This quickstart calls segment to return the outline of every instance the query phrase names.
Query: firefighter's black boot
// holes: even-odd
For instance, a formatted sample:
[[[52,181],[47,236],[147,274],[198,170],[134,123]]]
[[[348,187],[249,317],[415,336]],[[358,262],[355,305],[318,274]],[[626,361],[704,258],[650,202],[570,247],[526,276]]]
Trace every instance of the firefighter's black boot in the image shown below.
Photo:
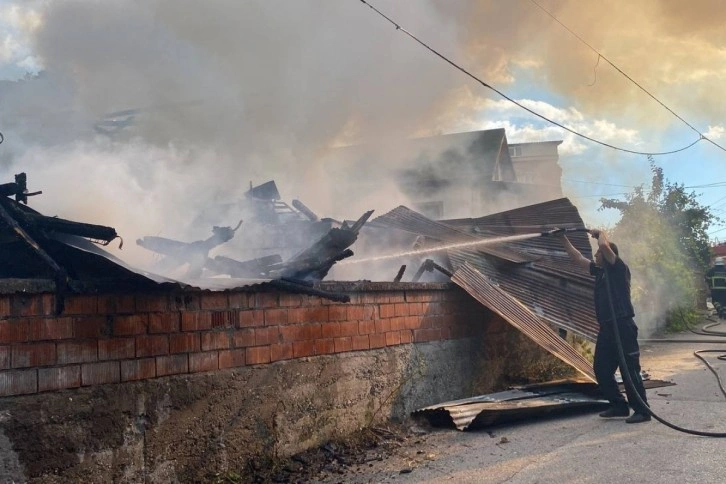
[[[630,413],[627,403],[623,403],[621,404],[617,404],[611,405],[611,407],[603,412],[600,413],[599,416],[604,418],[623,417],[628,417]]]
[[[651,420],[651,416],[649,414],[636,412],[631,416],[624,420],[627,424],[636,423],[646,422]]]

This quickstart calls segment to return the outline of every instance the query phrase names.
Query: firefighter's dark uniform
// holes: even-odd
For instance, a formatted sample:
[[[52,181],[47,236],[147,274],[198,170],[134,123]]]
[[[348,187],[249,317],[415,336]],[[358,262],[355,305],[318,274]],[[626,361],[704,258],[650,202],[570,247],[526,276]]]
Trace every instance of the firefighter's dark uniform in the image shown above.
[[[607,265],[607,272],[616,318],[616,322],[613,321],[604,269],[596,266],[592,261],[590,265],[590,274],[596,277],[595,284],[595,305],[596,315],[600,328],[597,339],[593,367],[599,388],[605,398],[614,406],[627,408],[628,402],[636,413],[648,415],[648,411],[644,409],[627,384],[625,386],[628,399],[627,403],[620,391],[614,375],[620,365],[616,338],[613,325],[617,324],[619,334],[630,376],[641,399],[647,404],[646,394],[640,373],[639,346],[637,341],[638,329],[634,321],[634,313],[630,293],[630,271],[627,265],[618,257],[612,266],[603,257],[603,263]],[[624,369],[620,367],[621,375],[625,374]]]
[[[710,290],[712,302],[718,314],[720,319],[726,319],[726,267],[722,264],[715,265],[707,271],[705,278]]]

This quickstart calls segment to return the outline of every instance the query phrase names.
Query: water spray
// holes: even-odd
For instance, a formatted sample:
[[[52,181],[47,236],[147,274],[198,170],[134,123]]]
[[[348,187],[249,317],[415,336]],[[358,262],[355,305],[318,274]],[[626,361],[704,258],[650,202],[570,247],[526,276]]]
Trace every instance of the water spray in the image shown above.
[[[357,263],[377,261],[397,258],[407,256],[413,256],[421,254],[426,254],[443,250],[465,248],[486,245],[525,240],[545,235],[545,233],[529,233],[523,234],[485,239],[481,239],[465,242],[435,246],[423,249],[417,249],[390,254],[354,260],[350,260],[342,262],[337,265],[344,265]]]
[[[444,250],[466,248],[510,242],[514,242],[539,237],[545,237],[558,236],[566,233],[579,232],[589,232],[590,228],[578,227],[576,228],[556,228],[548,231],[538,232],[476,240],[451,244],[442,245],[421,249],[416,249],[390,254],[346,261],[338,263],[338,265],[344,265],[392,259],[408,256],[413,256],[423,254],[427,254]]]

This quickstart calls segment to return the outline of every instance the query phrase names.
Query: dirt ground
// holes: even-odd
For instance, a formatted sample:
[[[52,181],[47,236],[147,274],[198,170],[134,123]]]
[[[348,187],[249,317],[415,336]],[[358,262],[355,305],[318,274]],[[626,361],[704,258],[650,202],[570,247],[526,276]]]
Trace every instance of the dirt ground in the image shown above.
[[[233,471],[217,476],[214,483],[294,483],[317,482],[344,482],[343,476],[358,472],[362,469],[373,466],[374,462],[378,463],[383,462],[400,453],[400,449],[420,443],[420,438],[429,432],[410,422],[406,424],[389,422],[385,424],[364,429],[349,436],[343,440],[327,443],[317,448],[306,451],[285,459],[251,462],[247,468],[239,472]],[[410,472],[410,467],[401,470],[405,472]]]

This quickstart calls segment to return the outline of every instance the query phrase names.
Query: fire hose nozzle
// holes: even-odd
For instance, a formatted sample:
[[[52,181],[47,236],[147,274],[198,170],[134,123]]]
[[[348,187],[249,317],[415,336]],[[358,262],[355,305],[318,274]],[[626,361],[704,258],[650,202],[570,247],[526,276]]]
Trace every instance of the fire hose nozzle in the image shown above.
[[[579,232],[589,232],[590,229],[583,227],[579,228],[557,228],[547,231],[541,233],[541,236],[558,236],[566,233]]]
[[[565,233],[567,229],[561,228],[557,228],[547,231],[541,233],[541,236],[557,236]]]

